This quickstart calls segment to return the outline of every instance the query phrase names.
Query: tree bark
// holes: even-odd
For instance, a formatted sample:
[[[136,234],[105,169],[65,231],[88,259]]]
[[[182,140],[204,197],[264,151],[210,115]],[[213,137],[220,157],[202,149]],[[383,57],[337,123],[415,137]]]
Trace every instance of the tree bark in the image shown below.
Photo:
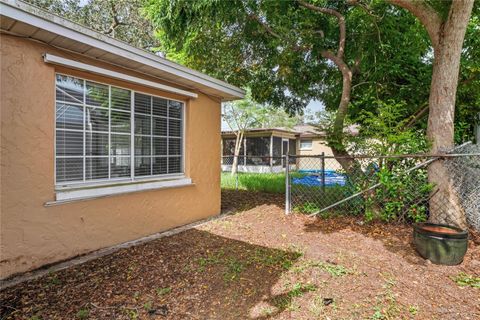
[[[473,4],[473,0],[458,0],[452,2],[449,14],[447,19],[439,30],[440,35],[435,53],[429,102],[429,113],[427,135],[432,144],[432,153],[446,152],[452,149],[454,145],[454,113],[462,47],[467,25],[470,17]],[[445,223],[454,224],[462,228],[467,228],[465,213],[448,171],[443,161],[439,160],[431,164],[428,169],[429,182],[435,185],[438,190],[430,199],[430,221],[437,223]]]
[[[234,152],[234,156],[232,165],[231,174],[232,176],[236,174],[238,171],[238,159],[241,148],[242,143],[243,139],[244,132],[243,130],[239,130],[236,135],[236,138]]]
[[[434,60],[429,101],[429,113],[427,135],[432,144],[431,153],[437,153],[446,152],[452,149],[454,145],[454,116],[456,95],[462,47],[467,25],[470,18],[474,0],[460,0],[452,1],[447,19],[443,22],[438,14],[423,1],[395,0],[390,0],[391,3],[407,9],[419,19],[428,31],[434,50]],[[442,159],[431,164],[428,169],[429,182],[436,186],[430,200],[430,216],[430,222],[454,224],[462,228],[467,228],[465,213],[446,166]]]

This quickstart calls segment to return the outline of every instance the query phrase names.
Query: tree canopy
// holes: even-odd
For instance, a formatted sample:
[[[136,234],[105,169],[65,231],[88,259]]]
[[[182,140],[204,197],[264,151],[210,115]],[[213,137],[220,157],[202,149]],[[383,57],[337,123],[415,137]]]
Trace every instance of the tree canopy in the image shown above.
[[[142,8],[146,1],[144,0],[89,0],[85,1],[79,0],[25,0],[28,2],[51,12],[105,34],[126,42],[140,48],[152,51],[157,51],[158,44],[158,40],[155,36],[153,27],[149,20],[144,17]]]
[[[312,98],[324,102],[327,110],[335,110],[339,103],[342,81],[342,77],[332,62],[321,56],[324,50],[337,51],[339,28],[335,17],[314,12],[301,6],[300,1],[248,0],[221,1],[213,0],[190,1],[186,0],[150,0],[146,8],[147,14],[157,28],[162,50],[170,58],[236,85],[252,88],[252,97],[257,101],[286,109],[290,112],[300,112]],[[353,68],[352,97],[348,112],[350,117],[361,123],[360,110],[376,111],[377,101],[389,100],[405,105],[404,116],[414,118],[412,124],[425,128],[433,59],[433,49],[426,30],[411,13],[382,1],[338,1],[319,0],[310,2],[322,7],[335,9],[345,17],[346,26],[345,61]],[[457,123],[464,123],[463,129],[469,137],[473,131],[473,116],[480,111],[479,58],[479,5],[477,1],[467,32],[462,60],[461,77],[457,99]],[[429,1],[430,5],[440,12],[448,12],[448,2]]]

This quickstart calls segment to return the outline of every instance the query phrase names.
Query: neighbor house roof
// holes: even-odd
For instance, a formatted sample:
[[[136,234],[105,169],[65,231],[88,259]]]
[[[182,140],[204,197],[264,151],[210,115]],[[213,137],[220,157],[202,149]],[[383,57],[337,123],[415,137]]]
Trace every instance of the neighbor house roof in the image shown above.
[[[256,128],[248,129],[244,132],[249,133],[261,133],[259,132],[271,133],[276,132],[293,134],[298,137],[303,138],[319,138],[326,137],[326,132],[322,131],[317,127],[313,125],[307,124],[300,124],[302,125],[297,125],[292,128],[279,127],[267,128]],[[344,129],[344,133],[354,136],[358,134],[358,125],[350,125]],[[232,135],[235,133],[232,131],[222,131],[222,135],[229,136],[227,135]]]
[[[246,133],[261,133],[259,132],[271,133],[275,132],[282,133],[294,134],[295,136],[306,137],[324,137],[325,133],[319,130],[315,126],[309,125],[298,125],[291,128],[283,127],[261,128],[253,128],[246,130]],[[222,135],[227,135],[234,134],[234,131],[222,131]]]
[[[287,128],[281,127],[278,127],[274,128],[254,128],[248,129],[244,132],[249,133],[261,133],[265,132],[266,133],[279,132],[279,133],[298,134],[295,130]],[[234,131],[226,130],[225,130],[223,132],[222,130],[222,135],[232,135],[236,133]]]
[[[124,42],[100,33],[18,0],[0,0],[0,17],[2,33],[6,33],[36,40],[57,48],[80,54],[84,56],[112,64],[158,78],[160,80],[180,85],[188,89],[199,91],[209,95],[220,97],[225,101],[238,99],[244,97],[244,90],[227,83],[186,67],[144,50],[132,46]]]

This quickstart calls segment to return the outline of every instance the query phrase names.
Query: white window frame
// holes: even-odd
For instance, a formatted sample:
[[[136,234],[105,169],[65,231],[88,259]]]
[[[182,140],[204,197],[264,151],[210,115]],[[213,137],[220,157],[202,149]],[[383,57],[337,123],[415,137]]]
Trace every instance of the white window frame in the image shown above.
[[[187,100],[182,100],[169,98],[167,97],[112,84],[73,75],[67,73],[55,72],[54,94],[55,98],[54,109],[54,182],[56,191],[79,189],[87,187],[97,187],[122,186],[127,183],[136,184],[145,182],[166,181],[185,178],[186,122],[186,110]],[[72,130],[70,131],[82,132],[85,136],[85,107],[87,106],[85,97],[86,91],[85,85],[87,81],[108,86],[109,94],[109,102],[108,155],[108,179],[85,180],[86,160],[85,150],[82,155],[83,161],[83,181],[73,181],[57,182],[57,159],[56,146],[57,132],[56,109],[57,102],[56,91],[56,75],[71,77],[79,79],[83,81],[84,89],[84,99],[82,104],[66,102],[67,104],[78,105],[82,105],[84,114],[83,125],[83,130]],[[134,132],[135,128],[135,118],[134,99],[135,93],[137,93],[168,100],[179,102],[182,104],[181,133],[180,173],[163,174],[135,177],[134,171],[135,169],[135,147],[134,142],[135,136]],[[111,170],[111,152],[110,148],[111,140],[111,128],[110,124],[111,118],[111,88],[114,87],[130,91],[131,95],[130,116],[130,177],[110,178]],[[85,138],[83,140],[83,148],[85,149]],[[68,158],[68,156],[62,156],[58,158]],[[119,110],[128,113],[124,110],[115,109],[114,111]],[[81,158],[76,156],[71,156],[74,158]],[[122,194],[126,189],[122,188]],[[134,190],[138,191],[138,188],[133,188]],[[167,135],[168,133],[168,125],[167,127]],[[167,146],[168,144],[168,136],[167,138]],[[191,179],[186,179],[191,182]]]
[[[299,144],[299,150],[312,150],[313,148],[313,139],[300,139]],[[302,147],[302,142],[305,142],[303,141],[310,142],[310,146],[308,147]]]

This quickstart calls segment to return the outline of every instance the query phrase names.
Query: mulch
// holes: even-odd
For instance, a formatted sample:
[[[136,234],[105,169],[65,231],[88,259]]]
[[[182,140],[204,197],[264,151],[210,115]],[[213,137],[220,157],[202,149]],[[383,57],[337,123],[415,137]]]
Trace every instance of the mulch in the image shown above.
[[[480,236],[472,231],[468,251],[463,263],[452,267],[434,265],[418,256],[412,245],[412,230],[410,226],[379,223],[366,223],[359,217],[310,218],[299,214],[285,215],[283,195],[244,192],[224,191],[222,195],[222,211],[230,215],[175,235],[130,248],[122,249],[112,254],[5,289],[1,293],[0,319],[403,319],[480,319],[480,289],[467,286],[463,288],[451,279],[462,273],[480,278]]]

